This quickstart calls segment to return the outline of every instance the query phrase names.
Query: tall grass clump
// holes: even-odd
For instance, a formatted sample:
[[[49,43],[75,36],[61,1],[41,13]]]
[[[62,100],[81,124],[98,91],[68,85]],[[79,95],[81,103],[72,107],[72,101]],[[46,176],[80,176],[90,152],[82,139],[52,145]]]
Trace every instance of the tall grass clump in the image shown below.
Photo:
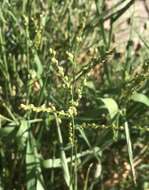
[[[25,0],[0,0],[0,7],[0,189],[5,190],[47,190],[57,190],[61,189],[78,190],[134,189],[138,190],[142,189],[147,190],[149,186],[148,162],[149,118],[149,49],[147,39],[141,34],[136,32],[134,16],[131,19],[129,38],[125,43],[122,53],[119,48],[121,44],[114,39],[115,33],[115,25],[127,11],[134,6],[135,0],[118,1],[110,10],[106,6],[106,1],[100,0],[67,0],[59,1],[49,0],[45,1]],[[135,49],[133,38],[134,32],[140,40]],[[104,26],[108,22],[108,29]]]

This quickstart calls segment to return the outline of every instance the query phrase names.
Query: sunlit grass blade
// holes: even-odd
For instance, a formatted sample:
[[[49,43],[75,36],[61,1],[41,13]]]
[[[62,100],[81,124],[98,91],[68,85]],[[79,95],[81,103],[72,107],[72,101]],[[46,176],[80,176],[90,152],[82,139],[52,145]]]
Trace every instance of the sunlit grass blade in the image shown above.
[[[131,169],[133,178],[134,184],[136,184],[136,175],[134,166],[133,161],[133,156],[132,145],[130,136],[129,129],[127,121],[124,123],[124,125],[126,138],[128,150],[130,165],[131,165]]]
[[[64,178],[66,182],[66,183],[70,190],[73,190],[71,180],[71,178],[68,165],[66,156],[63,145],[63,140],[61,131],[57,115],[55,115],[56,124],[57,126],[57,130],[59,142],[60,148],[61,158],[61,162],[64,174]]]
[[[43,177],[41,172],[42,172],[40,165],[39,154],[37,152],[37,145],[35,140],[31,133],[27,135],[29,135],[27,140],[26,155],[26,173],[27,177],[26,180],[27,185],[27,189],[36,190],[44,190],[44,186]]]

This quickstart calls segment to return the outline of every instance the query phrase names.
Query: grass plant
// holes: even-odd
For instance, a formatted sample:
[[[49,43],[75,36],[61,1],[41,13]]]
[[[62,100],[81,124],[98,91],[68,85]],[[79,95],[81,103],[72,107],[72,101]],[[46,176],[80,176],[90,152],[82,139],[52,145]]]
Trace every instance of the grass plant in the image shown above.
[[[142,34],[137,34],[141,42],[136,50],[134,46],[133,35],[136,35],[134,18],[130,18],[134,23],[130,25],[131,31],[129,39],[124,47],[123,52],[119,52],[119,42],[114,42],[114,26],[136,1],[132,0],[120,1],[111,8],[107,9],[105,0],[56,0],[48,0],[44,1],[38,0],[0,0],[0,7],[0,190],[67,190],[104,190],[108,189],[119,190],[133,189],[138,190],[142,189],[147,190],[149,186],[148,162],[149,118],[149,55],[147,41]],[[105,21],[109,21],[109,29],[105,28]]]

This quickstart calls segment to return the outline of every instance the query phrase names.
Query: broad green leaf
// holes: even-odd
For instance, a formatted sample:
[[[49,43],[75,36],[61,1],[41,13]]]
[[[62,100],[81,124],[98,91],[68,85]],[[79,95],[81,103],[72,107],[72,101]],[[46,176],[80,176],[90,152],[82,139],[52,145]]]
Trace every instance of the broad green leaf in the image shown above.
[[[101,98],[101,101],[104,103],[105,107],[108,111],[110,115],[110,118],[113,119],[115,117],[119,110],[118,106],[115,100],[111,98]]]
[[[131,100],[142,103],[149,107],[149,99],[146,95],[139,93],[135,93],[135,94],[131,96]]]

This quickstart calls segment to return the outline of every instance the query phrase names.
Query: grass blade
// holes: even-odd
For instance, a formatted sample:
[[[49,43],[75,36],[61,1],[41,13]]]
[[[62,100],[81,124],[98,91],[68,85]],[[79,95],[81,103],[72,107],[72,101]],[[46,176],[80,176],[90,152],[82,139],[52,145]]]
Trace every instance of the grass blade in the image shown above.
[[[136,177],[133,161],[133,154],[131,140],[129,131],[128,124],[126,121],[124,125],[125,131],[125,132],[127,144],[128,149],[129,159],[131,167],[132,173],[134,184],[136,184]]]

